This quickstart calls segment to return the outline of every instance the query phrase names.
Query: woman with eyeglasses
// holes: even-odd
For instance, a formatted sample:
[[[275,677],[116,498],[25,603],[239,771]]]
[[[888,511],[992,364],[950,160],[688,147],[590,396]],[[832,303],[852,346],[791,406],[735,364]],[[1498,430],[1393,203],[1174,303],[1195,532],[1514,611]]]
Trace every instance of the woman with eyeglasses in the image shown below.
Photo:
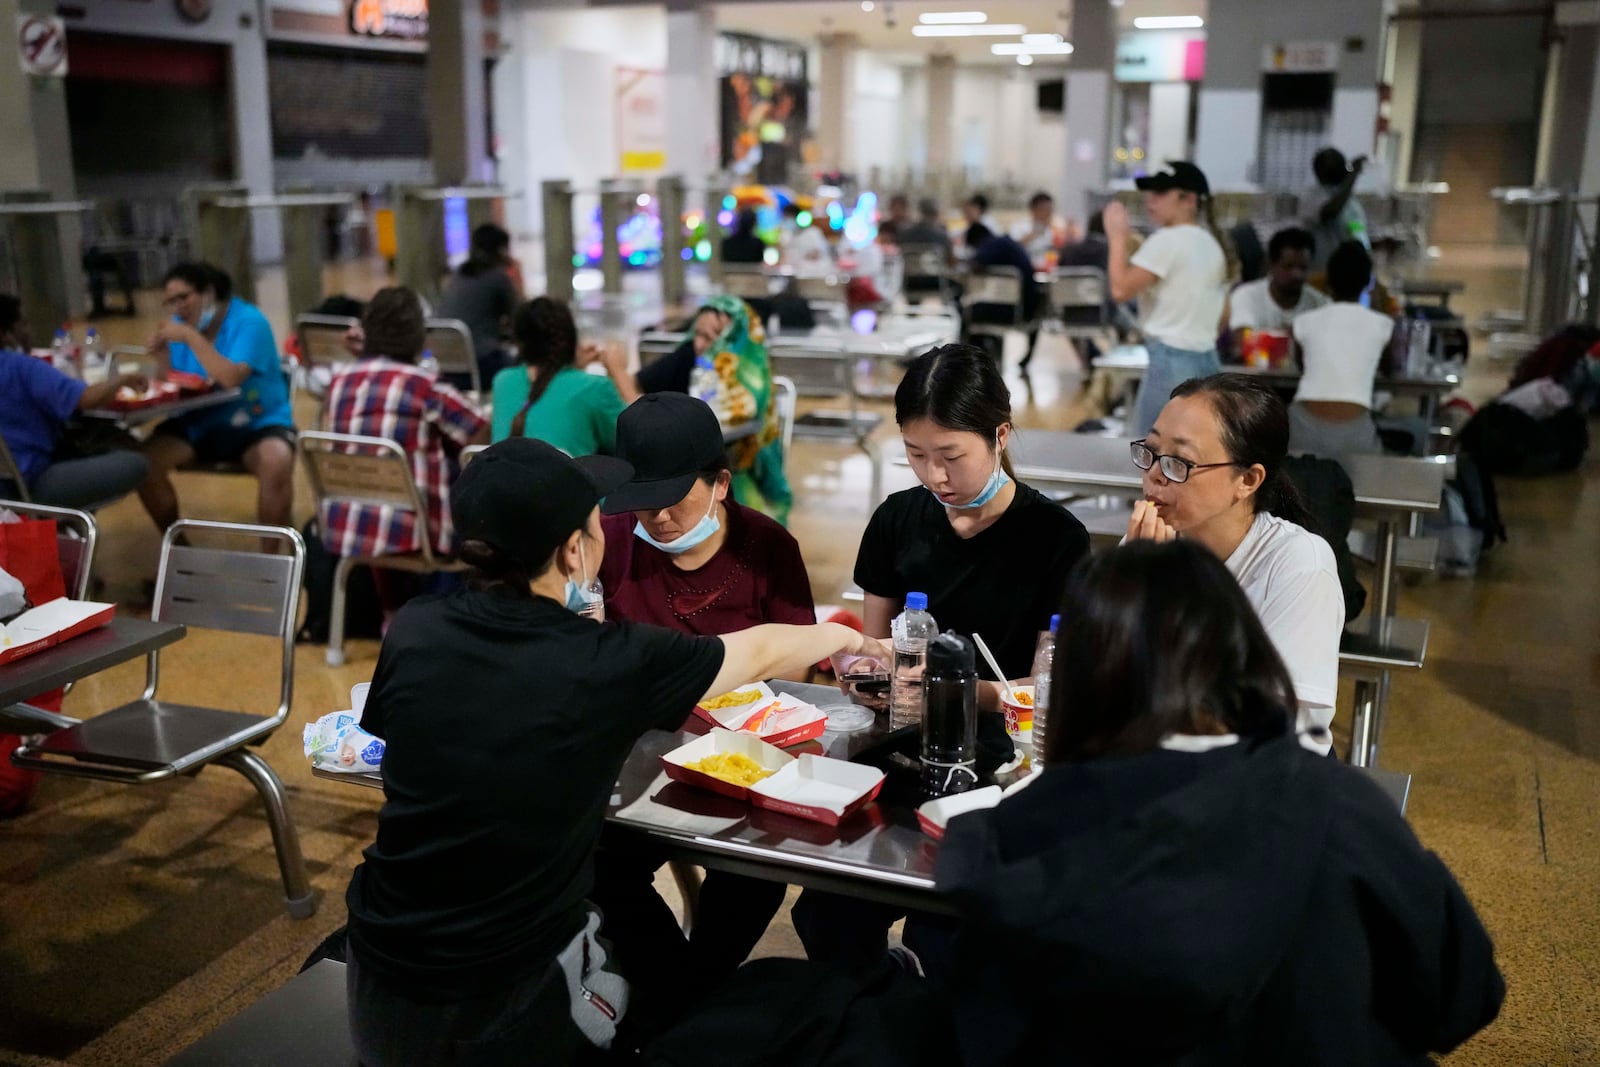
[[[1167,541],[1180,536],[1204,546],[1225,562],[1255,609],[1292,676],[1299,710],[1297,728],[1306,747],[1327,753],[1337,693],[1338,655],[1346,608],[1334,556],[1284,471],[1289,439],[1289,413],[1278,395],[1248,374],[1221,374],[1185,382],[1174,389],[1147,436],[1131,444],[1133,463],[1144,471],[1143,494],[1130,519],[1127,540]]]

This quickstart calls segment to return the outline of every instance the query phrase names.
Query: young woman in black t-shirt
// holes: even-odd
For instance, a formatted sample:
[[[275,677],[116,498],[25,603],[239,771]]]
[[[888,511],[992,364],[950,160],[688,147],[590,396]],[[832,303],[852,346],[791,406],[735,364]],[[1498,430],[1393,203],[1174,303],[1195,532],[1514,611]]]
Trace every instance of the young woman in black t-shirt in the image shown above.
[[[1012,437],[1010,396],[995,362],[974,346],[951,344],[922,355],[909,369],[896,392],[896,415],[910,463],[921,485],[890,496],[873,514],[859,550],[854,577],[865,593],[864,629],[868,635],[886,639],[908,592],[923,592],[940,630],[982,634],[1009,680],[1028,679],[1038,637],[1059,605],[1071,568],[1090,551],[1087,532],[1074,516],[1015,478],[1006,452]],[[810,958],[864,971],[875,966],[887,950],[887,930],[904,911],[880,904],[807,889],[791,911],[794,924]],[[907,922],[905,941],[935,971],[949,951],[949,931],[938,918],[918,915]],[[1000,683],[981,662],[979,746],[989,736],[1003,749],[1007,743],[999,714]]]
[[[1087,532],[1072,514],[1015,478],[1007,450],[1014,435],[1009,392],[994,361],[974,346],[951,344],[926,353],[910,367],[895,395],[896,413],[908,460],[921,485],[891,495],[875,512],[862,539],[853,576],[865,593],[865,633],[886,639],[908,592],[924,592],[939,629],[982,635],[1010,680],[1028,678],[1039,633],[1047,628],[1071,567],[1090,550]],[[997,711],[1001,686],[982,663],[981,707]]]

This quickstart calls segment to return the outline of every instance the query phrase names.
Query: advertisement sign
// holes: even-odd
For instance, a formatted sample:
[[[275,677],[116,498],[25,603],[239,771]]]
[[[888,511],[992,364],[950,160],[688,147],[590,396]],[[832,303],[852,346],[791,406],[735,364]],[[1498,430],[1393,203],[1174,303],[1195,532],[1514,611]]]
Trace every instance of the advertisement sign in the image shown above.
[[[349,17],[351,30],[356,35],[412,39],[426,38],[428,30],[428,0],[351,0]]]
[[[725,33],[718,37],[718,63],[721,73],[721,164],[744,179],[770,184],[786,182],[791,163],[800,157],[801,143],[806,131],[808,91],[806,49],[789,43]]]
[[[1121,35],[1117,44],[1114,80],[1121,83],[1143,83],[1197,81],[1203,80],[1205,68],[1206,40],[1203,33],[1145,31]]]
[[[659,172],[666,168],[667,145],[665,81],[662,72],[639,70],[620,67],[616,69],[616,120],[621,173]]]
[[[1340,48],[1338,42],[1288,42],[1263,47],[1263,71],[1279,73],[1305,73],[1332,72],[1337,70]]]

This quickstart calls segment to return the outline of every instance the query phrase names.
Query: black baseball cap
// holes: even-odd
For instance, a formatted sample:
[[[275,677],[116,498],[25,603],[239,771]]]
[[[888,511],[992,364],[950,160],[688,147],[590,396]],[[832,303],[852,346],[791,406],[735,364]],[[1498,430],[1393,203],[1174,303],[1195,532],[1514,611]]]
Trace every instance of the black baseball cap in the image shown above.
[[[1203,172],[1190,161],[1168,161],[1165,169],[1136,179],[1135,184],[1140,191],[1165,192],[1174,189],[1184,190],[1205,196],[1210,196],[1209,184]]]
[[[681,392],[645,394],[618,415],[616,434],[616,455],[633,466],[633,479],[608,495],[601,509],[607,514],[663,509],[675,505],[686,497],[700,473],[717,465],[726,456],[721,426],[711,408],[704,401]]]
[[[632,478],[633,468],[621,459],[596,455],[574,458],[544,441],[517,436],[491,446],[469,462],[450,491],[453,522],[461,540],[482,540],[532,570],[540,567],[573,532],[583,527],[592,509],[610,492]]]

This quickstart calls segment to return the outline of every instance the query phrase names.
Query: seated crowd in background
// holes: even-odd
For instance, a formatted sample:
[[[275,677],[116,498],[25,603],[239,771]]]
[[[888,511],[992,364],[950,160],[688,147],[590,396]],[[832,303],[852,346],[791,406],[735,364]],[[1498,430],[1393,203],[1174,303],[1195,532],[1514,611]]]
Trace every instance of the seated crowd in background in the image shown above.
[[[487,223],[475,228],[471,236],[468,257],[452,275],[440,299],[435,314],[438,319],[462,321],[471,334],[474,355],[479,365],[479,380],[486,387],[510,360],[501,341],[511,315],[522,297],[523,289],[519,267],[510,254],[510,234],[498,225]],[[465,375],[452,383],[463,388],[469,383]]]

